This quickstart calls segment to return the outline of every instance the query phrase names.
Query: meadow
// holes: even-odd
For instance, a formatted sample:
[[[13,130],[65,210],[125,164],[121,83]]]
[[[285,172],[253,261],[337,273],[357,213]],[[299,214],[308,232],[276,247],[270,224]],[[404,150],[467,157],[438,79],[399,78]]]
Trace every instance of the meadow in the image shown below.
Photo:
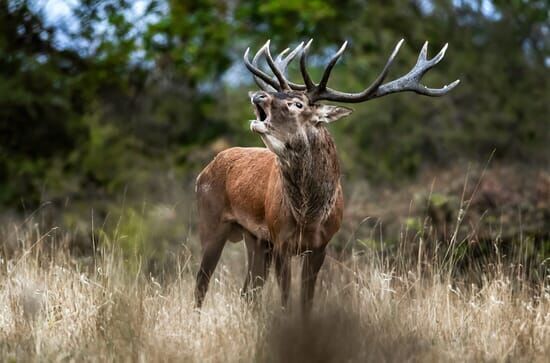
[[[550,354],[550,292],[547,274],[533,275],[523,267],[521,257],[498,256],[492,261],[481,261],[458,273],[452,260],[453,244],[442,254],[428,251],[419,244],[415,259],[399,250],[392,255],[368,248],[354,250],[344,257],[333,254],[322,268],[313,310],[309,318],[303,318],[297,303],[299,257],[293,263],[292,303],[288,311],[281,310],[279,291],[272,275],[256,303],[247,302],[239,296],[245,269],[244,243],[228,245],[214,277],[203,310],[198,312],[193,309],[193,288],[198,255],[185,245],[175,257],[171,272],[155,276],[140,268],[128,268],[128,259],[114,243],[107,247],[100,240],[93,256],[76,258],[67,247],[71,234],[55,229],[41,231],[38,223],[30,221],[3,229],[4,237],[20,243],[18,252],[10,255],[4,253],[0,263],[0,355],[4,361],[111,361],[284,362],[343,362],[350,361],[373,362],[433,361],[544,362]]]
[[[547,362],[550,355],[550,96],[550,1],[444,0],[372,1],[342,0],[180,1],[172,0],[0,0],[0,362],[181,362],[465,362]],[[240,298],[246,264],[243,243],[226,245],[201,312],[193,310],[193,290],[200,254],[193,189],[195,178],[217,153],[232,146],[263,146],[261,139],[249,129],[254,114],[248,93],[258,89],[242,60],[248,46],[253,54],[270,38],[273,55],[313,38],[308,66],[316,83],[340,43],[348,41],[348,49],[331,73],[330,88],[357,93],[377,78],[399,39],[406,39],[385,81],[398,79],[413,67],[425,42],[429,41],[429,58],[449,43],[447,56],[423,81],[427,87],[440,87],[459,78],[462,83],[444,98],[428,98],[409,92],[354,105],[354,113],[328,127],[338,148],[346,206],[342,226],[329,245],[329,256],[321,270],[313,311],[307,319],[302,316],[297,301],[300,258],[294,258],[290,309],[282,311],[279,290],[272,274],[256,304]],[[298,57],[289,68],[289,78],[300,81]]]

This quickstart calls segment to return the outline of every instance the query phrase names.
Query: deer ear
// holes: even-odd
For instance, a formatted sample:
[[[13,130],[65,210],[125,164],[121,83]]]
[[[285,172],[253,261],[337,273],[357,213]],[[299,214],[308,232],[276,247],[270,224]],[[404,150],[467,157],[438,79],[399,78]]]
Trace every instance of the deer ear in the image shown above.
[[[319,105],[317,108],[315,118],[314,116],[314,121],[316,124],[323,123],[330,123],[335,121],[343,117],[350,115],[354,110],[344,107],[340,106],[328,105]]]

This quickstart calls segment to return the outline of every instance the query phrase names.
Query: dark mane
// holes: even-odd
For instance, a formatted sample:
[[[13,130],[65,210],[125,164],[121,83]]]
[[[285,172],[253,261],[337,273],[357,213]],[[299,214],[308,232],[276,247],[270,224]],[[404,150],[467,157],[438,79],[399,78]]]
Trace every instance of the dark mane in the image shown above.
[[[340,176],[340,168],[333,140],[326,128],[322,126],[315,128],[311,128],[303,135],[298,134],[285,144],[285,153],[279,157],[279,162],[283,184],[285,201],[290,208],[299,225],[303,225],[324,220],[329,214],[334,204]]]

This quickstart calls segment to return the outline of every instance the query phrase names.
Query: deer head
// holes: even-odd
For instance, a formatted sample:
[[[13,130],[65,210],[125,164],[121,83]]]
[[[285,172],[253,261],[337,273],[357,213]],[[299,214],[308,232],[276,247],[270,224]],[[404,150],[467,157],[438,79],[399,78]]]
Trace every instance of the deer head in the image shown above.
[[[249,93],[250,99],[255,108],[256,120],[251,121],[250,127],[252,131],[258,133],[268,148],[280,156],[295,138],[309,134],[322,123],[329,123],[349,114],[353,111],[344,107],[311,103],[306,94],[298,91],[274,92],[259,91]]]
[[[283,152],[290,139],[314,133],[317,128],[350,114],[352,110],[341,106],[327,105],[318,102],[324,100],[345,103],[359,103],[394,93],[409,91],[432,97],[442,96],[458,85],[459,79],[439,89],[429,88],[419,83],[424,74],[442,60],[447,48],[447,43],[433,59],[427,59],[428,42],[425,43],[412,70],[398,79],[383,83],[395,58],[404,40],[402,39],[397,44],[381,72],[371,85],[361,92],[355,93],[341,92],[327,87],[332,69],[346,48],[346,41],[329,61],[318,84],[313,82],[307,70],[307,54],[313,40],[310,40],[307,44],[301,43],[289,53],[288,48],[279,54],[274,61],[271,55],[269,39],[256,54],[251,63],[249,59],[249,47],[244,55],[245,65],[253,75],[256,82],[262,91],[249,93],[257,118],[250,123],[251,130],[259,134],[268,148],[280,156]],[[300,70],[305,84],[297,84],[287,80],[286,73],[288,65],[300,52]],[[271,77],[258,67],[258,60],[263,54],[275,77]]]

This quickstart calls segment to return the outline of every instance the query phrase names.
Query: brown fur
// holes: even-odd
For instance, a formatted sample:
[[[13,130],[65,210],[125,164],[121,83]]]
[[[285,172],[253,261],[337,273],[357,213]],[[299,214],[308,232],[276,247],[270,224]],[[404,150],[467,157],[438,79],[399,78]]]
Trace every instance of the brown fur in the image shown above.
[[[264,284],[272,258],[274,258],[278,281],[281,286],[283,305],[287,302],[289,293],[290,271],[289,259],[291,255],[305,254],[302,278],[302,306],[307,309],[311,305],[316,277],[324,259],[326,246],[340,226],[343,212],[343,197],[340,182],[340,168],[334,143],[325,126],[317,122],[311,122],[317,111],[316,105],[304,105],[303,110],[292,113],[291,103],[302,98],[294,95],[284,97],[273,95],[261,105],[269,109],[270,117],[266,124],[270,136],[275,137],[284,148],[265,149],[234,147],[221,152],[198,176],[196,186],[199,216],[199,231],[204,253],[197,279],[196,303],[200,308],[208,286],[208,281],[216,265],[226,240],[239,241],[245,239],[249,261],[249,268],[243,291],[247,295]]]

